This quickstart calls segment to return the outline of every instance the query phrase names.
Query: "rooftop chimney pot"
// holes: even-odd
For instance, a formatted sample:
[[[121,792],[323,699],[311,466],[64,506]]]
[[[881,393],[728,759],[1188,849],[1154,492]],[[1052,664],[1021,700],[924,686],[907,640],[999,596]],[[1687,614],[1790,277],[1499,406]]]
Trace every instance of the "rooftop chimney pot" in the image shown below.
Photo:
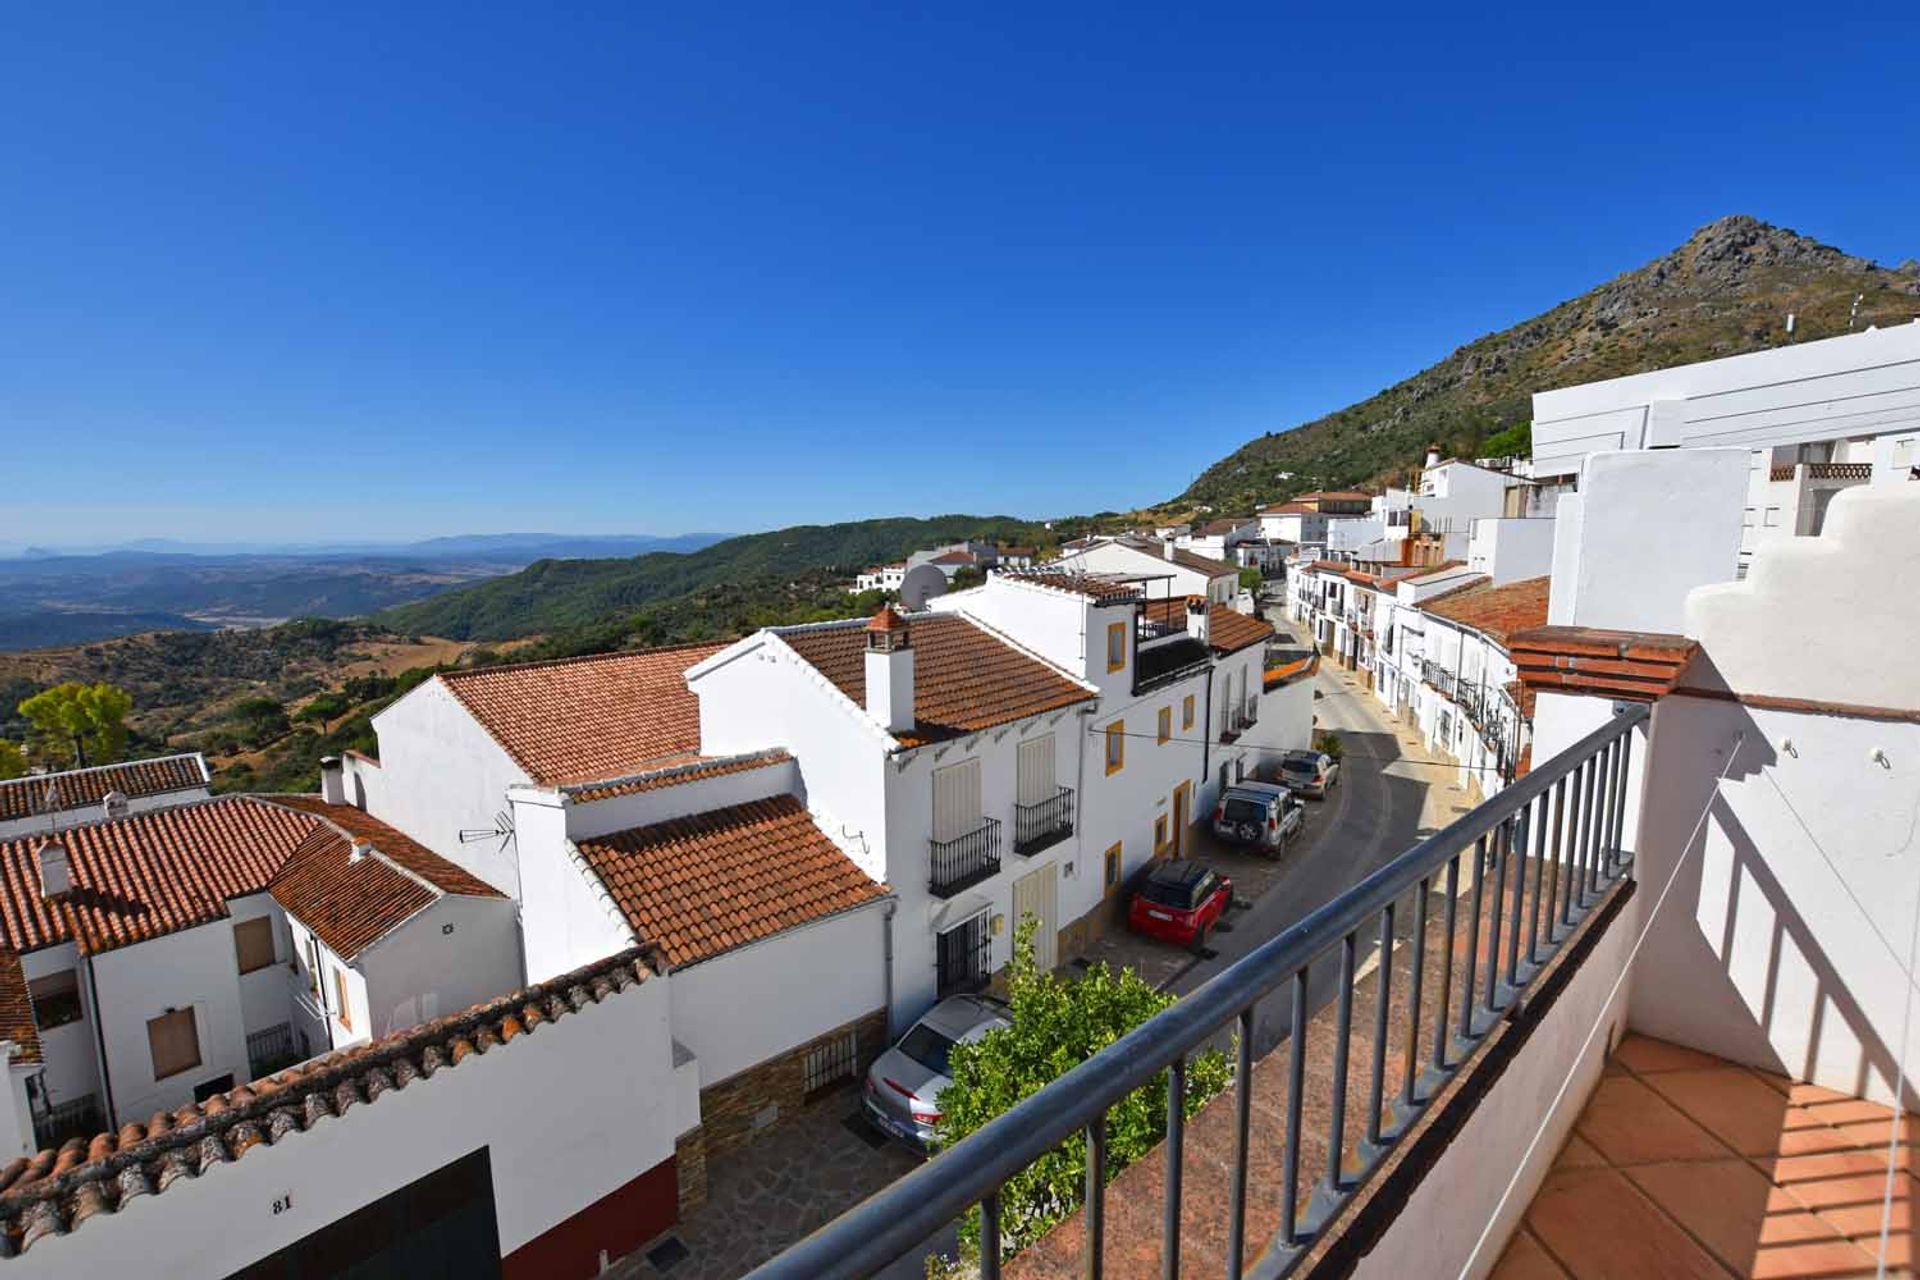
[[[65,845],[56,840],[47,840],[38,847],[36,854],[43,898],[51,899],[69,891],[72,887],[70,857]]]
[[[321,780],[321,798],[325,803],[337,805],[345,804],[345,791],[343,761],[339,755],[331,755],[320,758]]]
[[[865,701],[868,714],[890,734],[911,730],[915,723],[915,653],[906,621],[889,605],[883,607],[867,625],[864,661]]]

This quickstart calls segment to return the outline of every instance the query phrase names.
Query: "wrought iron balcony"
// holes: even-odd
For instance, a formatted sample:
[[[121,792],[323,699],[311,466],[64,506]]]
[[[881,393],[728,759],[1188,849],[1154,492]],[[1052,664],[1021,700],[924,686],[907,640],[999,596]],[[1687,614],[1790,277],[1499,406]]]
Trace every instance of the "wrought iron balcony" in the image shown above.
[[[907,1256],[971,1207],[980,1206],[980,1273],[985,1280],[1001,1275],[1000,1190],[1010,1178],[1078,1134],[1088,1141],[1080,1242],[1088,1277],[1102,1275],[1106,1228],[1107,1119],[1111,1108],[1164,1074],[1170,1077],[1164,1143],[1150,1158],[1165,1161],[1159,1246],[1164,1276],[1180,1275],[1188,1059],[1235,1029],[1236,1087],[1209,1105],[1233,1108],[1231,1164],[1224,1182],[1229,1276],[1248,1253],[1249,1174],[1257,1151],[1279,1154],[1279,1224],[1250,1274],[1285,1277],[1339,1226],[1342,1212],[1415,1129],[1454,1077],[1479,1062],[1489,1034],[1526,1003],[1585,919],[1611,902],[1634,859],[1622,846],[1634,731],[1649,720],[1650,709],[1636,705],[1251,952],[1209,982],[911,1173],[751,1273],[753,1280],[869,1277]],[[1321,988],[1308,986],[1315,962],[1334,964],[1331,1099],[1305,1110],[1306,1022]],[[1286,1000],[1291,1031],[1273,1051],[1286,1054],[1286,1089],[1255,1110],[1256,1010],[1274,996]],[[1368,1029],[1353,1026],[1361,949],[1389,956],[1401,941],[1412,950],[1405,1001],[1388,997],[1395,966],[1379,965]],[[1308,1121],[1326,1127],[1323,1149],[1337,1156],[1317,1179],[1302,1160]],[[1350,1045],[1357,1040],[1369,1058],[1355,1066],[1356,1088],[1349,1092]]]
[[[931,862],[930,891],[937,897],[948,898],[996,874],[1000,868],[1000,821],[987,817],[979,827],[951,840],[930,842]]]
[[[296,1036],[290,1023],[282,1023],[246,1035],[250,1074],[253,1079],[259,1079],[299,1062],[305,1056],[301,1051],[303,1046]]]
[[[1053,797],[1030,804],[1016,804],[1016,829],[1014,853],[1024,856],[1031,856],[1069,837],[1074,829],[1075,792],[1070,788],[1060,785]]]
[[[1422,679],[1450,700],[1455,697],[1458,685],[1457,676],[1442,664],[1432,660],[1422,660]]]
[[[1865,482],[1871,479],[1872,464],[1868,463],[1829,463],[1807,463],[1807,474],[1809,479],[1844,480]]]

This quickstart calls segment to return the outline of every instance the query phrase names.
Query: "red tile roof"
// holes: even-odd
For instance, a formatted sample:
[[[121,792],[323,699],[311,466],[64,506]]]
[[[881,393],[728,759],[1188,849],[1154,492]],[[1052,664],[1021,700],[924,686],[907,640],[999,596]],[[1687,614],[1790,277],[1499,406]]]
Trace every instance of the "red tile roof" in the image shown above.
[[[866,875],[820,831],[796,796],[782,795],[578,842],[580,852],[618,904],[641,942],[658,946],[672,966],[686,966],[798,925],[884,898],[888,889]]]
[[[684,671],[726,646],[706,644],[445,673],[437,677],[536,783],[547,786],[598,781],[630,775],[671,758],[699,752],[698,700],[686,687]]]
[[[1529,699],[1540,690],[1652,701],[1674,691],[1699,649],[1698,643],[1684,636],[1568,626],[1542,626],[1514,633],[1509,640],[1509,652]]]
[[[1318,514],[1317,509],[1307,503],[1295,501],[1261,508],[1261,515],[1291,515]]]
[[[1078,594],[1104,604],[1136,599],[1142,594],[1140,585],[1136,582],[1092,574],[1042,568],[998,573],[1000,578]]]
[[[957,550],[943,553],[930,559],[926,562],[936,565],[971,565],[979,563],[979,557],[972,552]]]
[[[950,614],[922,614],[909,619],[909,640],[915,652],[915,729],[893,735],[902,745],[911,747],[959,736],[1096,698],[1097,694],[1001,640],[964,617]],[[864,623],[853,623],[778,631],[782,640],[858,705],[865,707]]]
[[[1497,586],[1489,585],[1485,580],[1431,597],[1419,604],[1422,611],[1480,631],[1504,647],[1513,633],[1546,624],[1550,577],[1543,576]]]
[[[590,802],[778,765],[792,761],[791,755],[784,750],[773,749],[745,755],[717,757],[694,757],[622,779],[565,788],[578,802]]]
[[[0,843],[0,949],[25,952],[71,939],[84,954],[97,954],[227,917],[228,900],[266,891],[347,959],[409,917],[439,892],[501,896],[483,883],[359,811],[298,797],[230,796],[66,828],[58,837],[68,852],[72,889],[50,901],[42,895],[36,851],[46,840],[38,835]],[[411,876],[375,855],[349,862],[352,835],[358,835]]]
[[[324,1120],[377,1127],[382,1121],[352,1118],[387,1093],[414,1088],[473,1056],[513,1050],[514,1043],[540,1027],[639,986],[654,973],[635,947],[571,973],[369,1043],[343,1050],[148,1120],[13,1160],[0,1169],[0,1257],[30,1250],[49,1235],[81,1230],[92,1217],[120,1212],[137,1199],[162,1194],[179,1179],[202,1176],[262,1145],[279,1146]]]
[[[11,1040],[17,1047],[13,1062],[22,1064],[42,1062],[42,1054],[29,991],[18,953],[11,950],[0,950],[0,1039]]]
[[[203,758],[197,752],[0,781],[0,821],[101,805],[107,793],[116,791],[130,798],[147,797],[209,786],[209,774]]]
[[[1267,623],[1215,602],[1208,609],[1209,646],[1219,655],[1234,653],[1264,642],[1275,634],[1274,629]],[[1146,601],[1142,612],[1151,621],[1164,625],[1185,625],[1187,597]]]

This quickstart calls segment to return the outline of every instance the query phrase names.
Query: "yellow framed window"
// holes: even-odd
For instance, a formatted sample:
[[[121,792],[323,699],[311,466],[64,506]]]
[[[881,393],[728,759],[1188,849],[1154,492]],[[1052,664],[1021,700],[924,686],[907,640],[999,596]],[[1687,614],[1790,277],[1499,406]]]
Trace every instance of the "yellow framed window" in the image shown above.
[[[1107,671],[1111,673],[1123,670],[1126,664],[1127,645],[1126,640],[1126,624],[1123,620],[1109,624],[1107,631]]]
[[[1169,818],[1165,813],[1156,817],[1154,823],[1154,847],[1156,856],[1162,856],[1168,851],[1170,844],[1170,827]]]
[[[1194,728],[1195,722],[1195,697],[1192,693],[1185,695],[1182,705],[1182,715],[1181,726],[1183,730],[1190,730]]]
[[[1123,844],[1117,841],[1104,852],[1104,888],[1109,892],[1117,888],[1121,883],[1123,868]]]
[[[1170,706],[1159,709],[1157,716],[1157,742],[1163,744],[1169,741],[1172,735],[1172,708]]]
[[[1108,776],[1118,772],[1124,767],[1125,745],[1124,721],[1116,721],[1105,728],[1105,770]]]

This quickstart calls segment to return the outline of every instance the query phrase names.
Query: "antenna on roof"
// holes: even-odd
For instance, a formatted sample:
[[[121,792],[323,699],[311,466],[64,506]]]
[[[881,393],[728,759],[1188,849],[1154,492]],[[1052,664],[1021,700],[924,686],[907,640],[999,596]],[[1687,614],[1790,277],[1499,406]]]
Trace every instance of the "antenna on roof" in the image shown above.
[[[495,827],[488,829],[461,829],[457,835],[461,844],[477,843],[496,838],[500,841],[499,850],[503,851],[506,845],[515,835],[514,823],[510,810],[502,810],[495,814]]]

